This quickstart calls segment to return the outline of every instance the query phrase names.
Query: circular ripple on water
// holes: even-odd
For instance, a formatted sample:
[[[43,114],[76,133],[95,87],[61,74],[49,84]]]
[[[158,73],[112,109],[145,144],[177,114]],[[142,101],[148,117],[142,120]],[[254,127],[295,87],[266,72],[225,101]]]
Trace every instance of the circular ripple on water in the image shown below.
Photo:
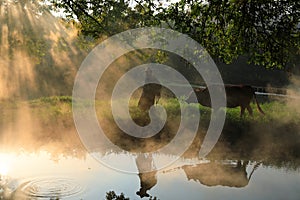
[[[30,197],[50,199],[64,198],[76,195],[80,195],[83,191],[83,187],[74,180],[69,178],[61,177],[44,177],[40,178],[36,178],[31,180],[24,183],[21,190],[26,196]]]

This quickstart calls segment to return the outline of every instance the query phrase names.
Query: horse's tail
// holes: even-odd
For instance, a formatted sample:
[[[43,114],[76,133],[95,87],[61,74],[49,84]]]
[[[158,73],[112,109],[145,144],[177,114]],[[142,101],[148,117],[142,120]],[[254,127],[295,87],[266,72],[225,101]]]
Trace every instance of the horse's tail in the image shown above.
[[[254,99],[258,109],[261,114],[265,115],[264,111],[262,110],[257,100],[255,92],[253,88],[251,89],[253,89],[253,93]]]

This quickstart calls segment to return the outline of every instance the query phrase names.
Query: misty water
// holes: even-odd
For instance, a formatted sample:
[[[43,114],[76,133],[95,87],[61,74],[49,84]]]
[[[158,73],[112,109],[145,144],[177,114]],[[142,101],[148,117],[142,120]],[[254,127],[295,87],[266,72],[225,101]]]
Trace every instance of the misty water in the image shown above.
[[[138,152],[142,145],[151,143],[154,145],[145,148],[155,148],[155,144],[168,142],[168,137],[162,135],[149,141],[134,140],[120,131],[116,130],[111,134],[122,139],[111,139],[121,150],[107,147],[88,153],[80,140],[69,112],[55,116],[50,104],[31,103],[19,106],[13,105],[2,109],[4,114],[1,123],[1,145],[0,158],[1,188],[0,193],[2,199],[105,199],[106,193],[113,190],[117,195],[122,193],[131,199],[148,199],[147,194],[160,199],[299,199],[300,193],[300,187],[299,130],[297,126],[272,124],[268,124],[264,126],[248,127],[244,124],[249,132],[244,132],[239,125],[226,122],[222,134],[213,150],[204,158],[199,158],[198,154],[205,131],[200,127],[196,137],[190,146],[179,159],[175,162],[159,170],[154,170],[157,163],[153,163],[154,159],[161,161],[174,157],[172,153],[159,154],[155,153],[139,158]],[[121,172],[94,158],[100,157],[104,160],[121,164],[126,167],[130,154],[135,155],[135,164],[139,159],[144,163],[151,163],[153,172],[135,173]],[[59,108],[67,110],[70,105],[62,103]],[[171,128],[162,129],[170,134]],[[129,149],[136,143],[140,143],[133,149]],[[110,131],[114,130],[110,125]]]
[[[118,193],[122,192],[132,199],[140,199],[136,194],[140,187],[140,181],[138,175],[122,173],[106,167],[97,162],[87,154],[84,159],[77,158],[72,156],[68,157],[59,156],[54,160],[48,152],[42,151],[33,153],[24,152],[20,153],[2,153],[1,157],[7,157],[11,162],[6,176],[2,178],[2,182],[6,180],[5,191],[6,195],[13,194],[14,199],[52,199],[56,198],[67,199],[104,199],[106,192],[113,190]],[[196,160],[180,160],[177,166],[172,167],[168,170],[160,171],[155,174],[157,182],[148,192],[153,196],[163,199],[182,199],[186,198],[191,199],[298,199],[300,178],[299,172],[292,170],[288,170],[284,167],[279,168],[263,165],[259,165],[257,161],[252,161],[243,168],[238,168],[236,160],[216,161],[211,162],[207,161],[203,162]],[[250,180],[245,177],[248,176],[252,175]]]

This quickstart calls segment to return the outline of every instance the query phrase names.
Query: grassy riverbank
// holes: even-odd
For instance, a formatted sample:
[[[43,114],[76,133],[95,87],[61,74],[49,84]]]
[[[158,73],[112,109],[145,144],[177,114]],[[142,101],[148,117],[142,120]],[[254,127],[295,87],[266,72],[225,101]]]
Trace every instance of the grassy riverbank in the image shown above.
[[[266,114],[262,115],[255,109],[255,105],[251,105],[254,111],[254,116],[252,117],[247,114],[241,119],[239,108],[231,109],[227,109],[226,119],[221,136],[217,144],[209,156],[216,159],[226,158],[230,159],[239,158],[254,160],[266,159],[278,167],[282,161],[288,162],[293,161],[291,166],[300,166],[300,114],[294,104],[276,101],[262,104],[260,105]],[[73,155],[75,149],[82,152],[81,156],[83,156],[84,149],[80,140],[77,134],[73,119],[72,106],[72,101],[71,97],[65,96],[55,96],[53,97],[46,97],[24,102],[14,102],[8,101],[0,103],[0,108],[2,115],[0,119],[1,143],[13,147],[32,149],[32,151],[38,148],[51,148],[50,144],[54,143],[61,146],[61,152],[55,152],[69,155]],[[115,124],[110,109],[110,103],[103,101],[96,101],[96,111],[99,122],[104,132],[111,141],[125,151],[137,152],[142,151],[146,152],[150,151],[154,151],[169,143],[176,135],[180,122],[180,105],[176,99],[161,99],[160,104],[165,107],[167,115],[167,121],[164,128],[157,134],[149,138],[136,138],[125,133]],[[206,130],[210,120],[211,110],[198,104],[190,104],[183,103],[183,109],[188,109],[191,111],[200,110],[201,117],[198,132],[191,146],[187,151],[184,156],[189,157],[195,157],[201,146],[202,141],[206,134]],[[150,121],[148,114],[140,111],[136,106],[138,101],[134,99],[130,102],[129,111],[134,122],[142,126],[147,125]]]
[[[55,96],[51,97],[45,97],[28,101],[17,102],[9,101],[0,102],[0,109],[2,113],[2,116],[0,120],[0,128],[23,117],[16,115],[28,114],[46,124],[53,123],[61,124],[67,127],[69,126],[73,126],[72,105],[72,98],[69,96]],[[281,101],[275,101],[266,103],[260,105],[265,114],[265,116],[258,112],[255,104],[250,105],[253,109],[253,116],[250,116],[246,110],[246,115],[241,118],[240,115],[240,108],[232,108],[226,110],[226,120],[225,125],[233,125],[232,129],[237,128],[249,129],[249,126],[288,125],[294,126],[300,124],[300,108],[299,110],[296,100],[294,103]],[[180,119],[181,113],[179,101],[176,99],[162,99],[159,104],[165,108],[169,120],[175,121],[180,123]],[[148,113],[142,112],[137,106],[137,99],[132,99],[129,104],[129,111],[132,119],[138,124],[144,126],[151,121],[150,120]],[[113,122],[113,118],[111,112],[111,102],[95,100],[95,106],[97,115],[100,122],[103,120]],[[209,123],[211,115],[211,109],[197,104],[188,104],[182,101],[182,110],[189,109],[191,112],[199,110],[200,112],[200,122],[204,126]]]

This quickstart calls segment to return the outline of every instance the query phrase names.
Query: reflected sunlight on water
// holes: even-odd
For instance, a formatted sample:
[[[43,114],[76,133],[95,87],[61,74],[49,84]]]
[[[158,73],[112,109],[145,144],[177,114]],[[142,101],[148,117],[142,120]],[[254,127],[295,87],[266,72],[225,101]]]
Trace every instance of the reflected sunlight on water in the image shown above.
[[[7,154],[0,153],[0,175],[5,176],[7,175],[9,171],[11,166],[12,158]]]
[[[235,124],[227,123],[221,137],[211,153],[204,159],[199,158],[199,152],[205,132],[200,128],[195,139],[185,153],[173,164],[161,170],[157,170],[157,163],[166,163],[174,158],[172,151],[168,154],[150,153],[146,156],[137,153],[137,148],[130,153],[130,149],[116,150],[103,147],[89,155],[82,145],[68,111],[71,105],[57,100],[55,108],[52,103],[44,103],[36,102],[8,107],[0,121],[0,162],[1,166],[0,195],[1,199],[47,199],[52,198],[82,200],[105,199],[106,193],[113,190],[118,194],[122,193],[131,199],[144,199],[148,196],[156,197],[161,200],[176,199],[226,199],[282,199],[299,200],[300,182],[299,136],[297,126],[292,129],[288,129],[287,125],[269,124],[258,125],[250,129],[245,125],[246,129],[242,129]],[[129,147],[137,143],[140,147],[149,142],[154,145],[165,139],[169,141],[167,136],[156,137],[149,141],[143,141],[122,137],[127,135],[111,129],[110,133],[119,137],[114,141],[121,142],[124,147]],[[130,167],[138,170],[138,174],[122,172],[118,171],[99,162],[93,158],[98,156],[103,160],[109,160],[117,166]],[[58,115],[59,106],[65,109]],[[267,131],[262,134],[261,129]]]
[[[272,167],[263,166],[259,163],[255,162],[243,162],[231,160],[221,161],[214,161],[194,159],[186,159],[182,158],[166,169],[154,173],[156,180],[150,191],[151,195],[163,199],[237,199],[298,199],[299,195],[300,175],[298,171],[289,171]],[[68,157],[60,156],[54,160],[49,152],[43,151],[35,153],[18,153],[10,154],[1,153],[2,157],[5,157],[12,162],[9,172],[6,177],[5,187],[2,185],[7,194],[13,199],[22,199],[28,197],[39,199],[59,198],[60,199],[104,199],[106,192],[113,190],[119,193],[123,192],[127,196],[133,199],[138,199],[137,192],[141,183],[139,179],[140,175],[123,173],[106,167],[95,161],[91,156],[87,155],[85,159],[80,159],[73,157]],[[239,186],[235,183],[245,173],[249,180],[244,184]],[[214,174],[218,176],[209,176]],[[249,177],[251,173],[251,180]]]

